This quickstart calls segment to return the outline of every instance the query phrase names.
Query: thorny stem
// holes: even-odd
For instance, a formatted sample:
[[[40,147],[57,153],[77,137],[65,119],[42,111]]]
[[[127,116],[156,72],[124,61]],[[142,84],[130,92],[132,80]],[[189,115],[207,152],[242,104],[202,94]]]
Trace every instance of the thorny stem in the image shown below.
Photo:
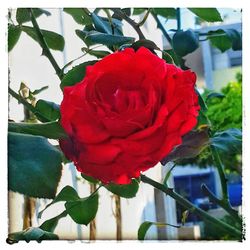
[[[227,186],[227,179],[224,172],[224,168],[219,155],[217,149],[212,146],[210,147],[211,149],[212,157],[213,157],[216,167],[217,167],[220,179],[222,191],[222,200],[225,202],[229,203],[228,191]]]
[[[232,235],[242,238],[242,234],[240,231],[224,222],[213,217],[207,213],[203,210],[197,207],[177,193],[172,189],[168,188],[165,186],[155,181],[144,175],[141,175],[141,181],[150,185],[160,190],[174,199],[181,205],[185,208],[191,212],[195,213],[199,216],[205,221],[213,225],[213,226],[217,226],[221,228],[222,230],[226,231]]]
[[[155,20],[159,29],[160,29],[165,37],[168,41],[171,46],[172,44],[172,40],[171,38],[163,26],[158,17],[155,13],[151,13]]]
[[[128,16],[121,10],[118,8],[111,8],[111,9],[115,14],[119,16],[132,26],[139,36],[140,41],[141,39],[145,39],[145,37],[142,32],[138,24]]]
[[[34,114],[36,115],[38,119],[45,122],[49,122],[49,120],[37,111],[37,109],[28,102],[21,96],[18,94],[13,90],[9,87],[8,88],[9,94],[14,97],[17,101],[21,103],[29,110]]]
[[[237,211],[230,206],[230,204],[216,197],[209,189],[205,184],[202,184],[201,188],[204,194],[209,197],[209,200],[214,203],[218,205],[224,209],[229,214],[230,214],[235,221],[241,224],[242,222],[241,218],[239,216]]]
[[[181,21],[180,8],[177,8],[176,10],[177,24],[177,30],[180,31],[181,29]]]
[[[43,55],[44,55],[48,58],[55,70],[57,75],[61,81],[63,77],[63,75],[62,70],[61,70],[56,61],[51,53],[47,44],[44,38],[40,28],[38,24],[31,8],[29,10],[32,24],[33,24],[34,29],[37,35],[39,42],[39,43],[43,50]]]

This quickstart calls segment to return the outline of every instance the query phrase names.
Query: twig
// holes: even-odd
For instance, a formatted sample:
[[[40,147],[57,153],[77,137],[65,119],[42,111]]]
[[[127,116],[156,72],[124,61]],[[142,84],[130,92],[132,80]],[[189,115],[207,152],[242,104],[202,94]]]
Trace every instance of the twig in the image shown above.
[[[176,10],[177,24],[177,30],[180,31],[181,29],[181,19],[180,8],[177,8]]]
[[[14,97],[17,101],[21,103],[29,110],[34,114],[36,115],[39,120],[45,122],[49,122],[49,120],[41,114],[41,113],[37,111],[35,107],[33,106],[22,97],[9,87],[8,88],[9,94]]]
[[[128,16],[121,10],[118,8],[111,8],[111,9],[115,14],[119,16],[127,22],[132,26],[139,36],[140,41],[141,39],[145,39],[145,37],[142,32],[138,24]]]
[[[33,25],[35,31],[39,41],[39,43],[43,50],[43,55],[44,55],[48,58],[55,70],[57,75],[61,81],[63,77],[63,75],[62,70],[61,70],[56,61],[51,53],[47,44],[44,38],[40,28],[38,24],[31,8],[28,9],[30,13],[31,21]]]
[[[155,20],[159,29],[160,29],[165,37],[168,41],[169,43],[171,47],[172,45],[172,40],[171,38],[163,26],[158,17],[155,13],[151,13]]]
[[[222,197],[223,201],[227,202],[229,204],[228,190],[227,185],[227,179],[224,172],[224,167],[222,163],[219,155],[217,149],[212,146],[209,148],[211,149],[212,157],[216,166],[217,167],[220,179],[222,191]]]
[[[202,184],[201,188],[203,193],[207,196],[208,196],[210,201],[220,206],[221,207],[231,215],[233,219],[239,223],[242,223],[242,221],[238,214],[238,212],[234,209],[226,202],[216,197],[209,189],[205,184]]]
[[[166,194],[170,196],[178,202],[178,203],[191,212],[195,213],[201,217],[204,221],[206,221],[214,226],[217,226],[226,231],[232,235],[237,236],[241,238],[242,236],[242,232],[224,222],[213,217],[207,213],[203,210],[197,207],[177,193],[172,189],[168,188],[165,186],[155,181],[144,175],[141,175],[141,181],[150,185],[160,190]]]

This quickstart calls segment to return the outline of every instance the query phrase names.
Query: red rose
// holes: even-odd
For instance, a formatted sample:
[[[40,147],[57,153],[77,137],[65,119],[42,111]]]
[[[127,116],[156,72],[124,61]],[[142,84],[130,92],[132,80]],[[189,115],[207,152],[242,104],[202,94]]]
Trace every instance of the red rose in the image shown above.
[[[164,61],[142,46],[137,52],[130,48],[120,52],[116,52],[106,57],[92,66],[88,66],[86,75],[82,81],[71,87],[64,87],[64,98],[61,104],[61,124],[69,136],[69,140],[60,140],[60,145],[66,156],[73,161],[78,171],[107,183],[112,182],[119,184],[129,184],[132,178],[139,177],[141,172],[153,167],[175,147],[182,142],[182,136],[188,132],[196,125],[199,107],[198,100],[194,87],[196,76],[192,71],[184,71]]]

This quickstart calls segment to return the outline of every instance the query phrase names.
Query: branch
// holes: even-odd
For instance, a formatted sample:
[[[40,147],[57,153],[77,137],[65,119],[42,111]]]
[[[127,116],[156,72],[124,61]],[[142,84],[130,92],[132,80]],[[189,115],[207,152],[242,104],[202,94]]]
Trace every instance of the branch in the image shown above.
[[[47,44],[45,40],[38,24],[31,8],[29,9],[28,9],[30,13],[31,21],[33,25],[35,31],[39,41],[39,43],[43,50],[43,55],[44,55],[48,58],[55,70],[57,75],[61,81],[63,77],[63,74],[61,70],[56,61],[51,53]]]
[[[242,223],[242,221],[238,214],[238,212],[234,209],[226,202],[216,197],[209,189],[205,184],[202,184],[201,188],[203,193],[207,196],[208,196],[210,201],[220,206],[221,207],[231,215],[233,219],[239,223]]]
[[[197,207],[177,193],[172,189],[168,188],[165,186],[155,181],[144,175],[141,175],[141,181],[150,185],[160,190],[166,194],[170,196],[178,202],[178,203],[191,212],[195,213],[199,216],[205,221],[213,225],[213,226],[217,226],[221,228],[222,230],[226,231],[232,235],[237,236],[241,239],[242,235],[241,231],[240,231],[224,222],[215,218],[207,213],[203,210]]]
[[[228,190],[227,185],[227,179],[224,172],[224,167],[222,163],[219,155],[217,149],[212,146],[209,148],[211,149],[212,157],[216,166],[217,167],[220,179],[222,191],[222,197],[223,201],[227,202],[229,204]]]
[[[41,121],[45,122],[49,122],[50,121],[39,112],[38,113],[37,109],[28,102],[21,96],[18,94],[13,90],[9,87],[8,88],[9,94],[13,97],[19,102],[21,103],[29,110],[34,114],[35,114],[37,118]]]
[[[178,8],[176,9],[177,23],[177,30],[180,31],[181,29],[181,19],[180,8]]]
[[[111,9],[115,14],[119,16],[132,26],[139,36],[140,41],[141,39],[145,39],[145,37],[142,32],[141,29],[140,29],[138,24],[128,16],[122,11],[118,8],[111,8]]]
[[[151,12],[151,13],[155,20],[159,29],[160,29],[165,37],[168,41],[171,46],[172,46],[172,40],[171,38],[163,26],[158,17],[156,14]]]

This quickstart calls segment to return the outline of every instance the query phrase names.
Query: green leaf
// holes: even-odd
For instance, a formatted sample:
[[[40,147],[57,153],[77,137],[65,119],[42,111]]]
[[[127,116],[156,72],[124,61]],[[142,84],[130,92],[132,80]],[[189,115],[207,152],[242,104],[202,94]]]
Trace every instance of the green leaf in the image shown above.
[[[195,91],[198,96],[198,101],[202,112],[206,112],[208,108],[203,98],[200,93],[197,89],[196,87]]]
[[[8,244],[18,243],[18,242],[23,240],[27,242],[34,240],[40,242],[43,240],[59,240],[59,238],[57,235],[50,232],[45,231],[39,228],[31,227],[29,228],[28,228],[23,231],[12,233],[9,234],[7,240],[6,240]]]
[[[54,122],[40,123],[21,123],[9,122],[8,125],[8,131],[10,132],[14,132],[18,133],[35,135],[42,136],[47,138],[54,139],[66,138],[68,136],[67,135],[62,127],[59,122],[53,121]]]
[[[223,21],[219,12],[216,8],[187,8],[197,16],[202,19],[208,22],[212,22]]]
[[[56,104],[53,102],[43,100],[39,99],[41,100],[38,100],[35,107],[38,111],[40,113],[49,120],[52,121],[54,121],[60,118],[60,106],[57,104]]]
[[[190,29],[189,29],[185,31],[177,31],[174,35],[172,41],[172,46],[174,50],[176,53],[177,54],[182,57],[196,50],[199,46],[199,40],[198,36],[195,32]]]
[[[58,194],[51,203],[47,204],[45,208],[41,211],[38,214],[38,218],[41,218],[42,215],[45,210],[52,205],[58,202],[63,201],[72,201],[80,199],[76,191],[73,187],[69,186],[65,186]]]
[[[138,231],[137,236],[139,241],[140,240],[144,240],[147,232],[152,225],[154,225],[158,227],[169,226],[175,227],[176,228],[180,228],[180,226],[178,226],[166,223],[154,222],[146,221],[142,223],[139,228]]]
[[[99,183],[99,180],[97,180],[94,178],[90,176],[84,175],[86,174],[81,173],[81,176],[86,180],[91,183],[95,184]]]
[[[163,181],[163,185],[166,185],[167,187],[167,182],[169,178],[171,175],[173,169],[175,168],[176,164],[174,164],[166,174]]]
[[[63,36],[62,36],[59,34],[51,31],[45,30],[41,30],[41,34],[42,33],[47,44],[50,49],[55,50],[63,51],[64,50],[64,46],[65,44]],[[21,26],[22,31],[23,31],[33,39],[37,42],[39,42],[35,29],[32,27],[25,26]]]
[[[222,151],[224,151],[228,153],[228,154],[241,153],[242,149],[242,132],[240,129],[232,128],[224,131],[218,132],[217,131],[211,139],[211,145]]]
[[[39,228],[45,231],[50,232],[54,232],[55,229],[57,225],[59,220],[62,218],[66,217],[67,215],[66,209],[65,211],[64,211],[60,214],[59,215],[52,218],[43,222],[43,223]]]
[[[90,65],[94,65],[97,61],[87,61],[89,62],[85,62],[74,67],[65,74],[62,80],[60,86],[62,90],[65,86],[72,86],[81,81],[85,76],[86,71],[86,67]]]
[[[138,235],[137,233],[138,240],[144,240],[147,232],[149,229],[153,224],[152,222],[146,221],[144,222],[140,225],[140,226],[138,230]]]
[[[21,30],[19,26],[11,25],[13,24],[8,24],[8,52],[10,52],[14,47],[18,41],[20,37],[21,33],[22,30]]]
[[[65,207],[67,212],[74,221],[78,224],[82,224],[87,225],[95,218],[98,208],[98,193],[94,193],[88,197],[79,199],[74,201],[68,201],[65,203]]]
[[[171,19],[176,18],[176,9],[174,8],[154,8],[153,11],[155,14],[159,15],[168,19]]]
[[[94,28],[91,24],[91,26],[87,26],[83,29],[85,30],[75,30],[76,35],[85,43],[87,47],[89,47],[96,44],[96,43],[93,42],[88,39],[87,41],[86,37],[89,31],[94,30]]]
[[[54,198],[61,175],[61,171],[62,167],[61,162],[62,161],[61,152],[56,149],[43,137],[13,133],[8,133],[8,188],[13,191],[32,197],[45,198]]]
[[[122,8],[121,11],[122,11],[128,16],[132,15],[131,14],[131,8]],[[117,20],[122,20],[122,18],[118,15],[115,13],[112,15],[112,18],[119,19]]]
[[[103,19],[94,13],[93,12],[91,16],[96,30],[103,33],[112,34],[112,30],[110,25],[109,22],[104,21]]]
[[[232,47],[232,43],[230,39],[225,33],[224,31],[220,29],[221,30],[213,31],[208,32],[208,38],[210,42],[212,45],[213,46],[219,49],[222,53],[231,48]]]
[[[63,11],[68,14],[72,16],[72,17],[78,24],[83,25],[88,25],[92,24],[92,20],[90,16],[82,9],[84,8],[64,8]]]
[[[97,44],[102,44],[108,46],[113,46],[115,45],[120,46],[123,44],[131,42],[134,42],[135,39],[132,37],[127,37],[119,35],[114,35],[103,33],[96,31],[91,31],[86,33],[85,39],[87,42],[91,42]]]
[[[185,70],[188,69],[185,65],[185,60],[180,56],[175,53],[174,50],[170,49],[166,50],[163,51],[163,55],[162,57],[167,63],[174,64],[181,67],[181,68]]]
[[[217,30],[208,32],[207,37],[210,41],[213,46],[217,48],[222,52],[224,52],[229,49],[231,48],[234,50],[241,50],[242,48],[242,39],[241,35],[237,30],[233,29],[219,29]]]
[[[208,94],[206,98],[206,103],[209,99],[214,98],[220,98],[220,99],[225,97],[225,95],[221,93],[213,92],[209,94]]]
[[[145,8],[134,8],[133,11],[133,15],[139,15],[143,13],[148,9]]]
[[[98,58],[102,58],[110,54],[110,52],[101,50],[94,50],[87,48],[84,48],[80,49],[84,52],[85,52]]]
[[[29,10],[26,8],[18,8],[16,14],[16,19],[19,25],[20,23],[20,25],[26,22],[31,21]],[[51,14],[51,13],[43,9],[37,8],[33,8],[32,11],[33,9],[33,13],[35,17],[36,18],[37,18],[43,14],[47,15],[45,16],[50,16]]]
[[[138,192],[139,187],[139,183],[137,179],[132,179],[131,184],[120,185],[111,183],[107,185],[105,185],[105,188],[109,190],[111,192],[122,197],[127,198],[131,198],[135,197],[137,192]]]
[[[159,48],[153,41],[145,39],[140,39],[142,40],[139,40],[135,42],[131,45],[132,48],[137,51],[139,48],[143,46],[143,47],[147,48],[153,52],[154,54],[154,50],[160,50]]]

